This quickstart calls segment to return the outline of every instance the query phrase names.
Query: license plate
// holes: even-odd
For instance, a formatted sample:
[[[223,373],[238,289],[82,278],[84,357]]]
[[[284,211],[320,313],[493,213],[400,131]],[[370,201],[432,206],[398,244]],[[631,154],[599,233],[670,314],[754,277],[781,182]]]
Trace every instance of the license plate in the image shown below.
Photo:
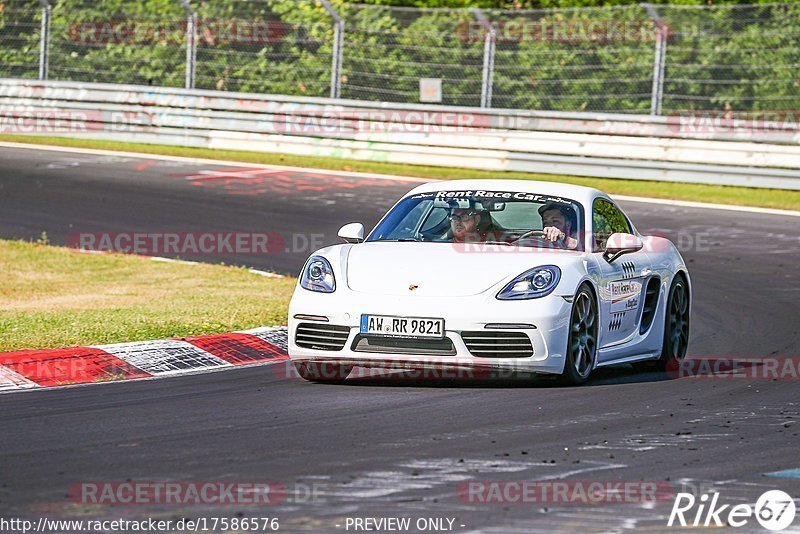
[[[442,339],[444,335],[444,319],[438,318],[406,317],[371,315],[361,315],[360,330],[361,334],[397,337],[420,338],[433,338]]]

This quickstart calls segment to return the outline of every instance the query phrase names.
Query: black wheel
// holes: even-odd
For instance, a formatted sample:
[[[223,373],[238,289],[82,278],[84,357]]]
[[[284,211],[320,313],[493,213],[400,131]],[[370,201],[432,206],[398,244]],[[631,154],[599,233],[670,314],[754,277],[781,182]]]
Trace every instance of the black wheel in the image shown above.
[[[351,371],[354,366],[343,365],[332,362],[300,362],[294,364],[299,375],[304,379],[312,382],[334,384],[343,383]]]
[[[566,384],[576,385],[584,383],[591,373],[596,359],[598,331],[598,317],[597,306],[593,294],[587,286],[583,285],[579,289],[574,299],[569,326],[569,334],[564,371],[561,376],[561,381]]]
[[[688,348],[690,322],[689,303],[689,288],[684,278],[678,275],[674,279],[668,295],[666,310],[664,337],[661,356],[656,362],[656,369],[662,371],[676,370],[685,356]]]

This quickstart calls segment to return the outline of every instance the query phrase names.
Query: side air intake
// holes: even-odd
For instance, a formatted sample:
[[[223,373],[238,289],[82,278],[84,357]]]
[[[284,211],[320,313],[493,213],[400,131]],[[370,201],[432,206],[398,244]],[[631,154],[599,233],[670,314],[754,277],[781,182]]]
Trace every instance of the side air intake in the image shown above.
[[[649,330],[651,326],[656,313],[659,299],[659,293],[661,280],[657,277],[653,277],[648,281],[645,292],[642,317],[640,325],[640,334],[643,334]]]

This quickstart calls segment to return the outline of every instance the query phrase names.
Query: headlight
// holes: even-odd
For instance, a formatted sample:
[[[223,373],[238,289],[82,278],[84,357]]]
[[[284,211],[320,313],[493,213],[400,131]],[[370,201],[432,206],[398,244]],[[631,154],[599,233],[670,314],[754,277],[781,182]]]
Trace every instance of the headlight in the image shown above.
[[[300,283],[301,287],[311,291],[330,293],[335,291],[335,279],[331,265],[323,256],[312,256],[307,263],[301,275]]]
[[[504,287],[497,295],[496,298],[502,300],[518,300],[538,298],[543,297],[551,293],[555,288],[560,280],[561,272],[557,266],[550,265],[535,268],[525,272],[518,276]]]

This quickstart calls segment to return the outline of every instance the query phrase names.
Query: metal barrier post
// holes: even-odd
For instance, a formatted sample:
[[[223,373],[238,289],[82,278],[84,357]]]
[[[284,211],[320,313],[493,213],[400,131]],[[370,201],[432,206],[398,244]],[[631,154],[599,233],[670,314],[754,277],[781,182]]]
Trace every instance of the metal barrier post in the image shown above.
[[[345,26],[344,21],[329,0],[319,0],[329,15],[333,20],[334,24],[333,47],[332,54],[330,98],[339,98],[341,93],[341,79],[343,56],[343,42]]]
[[[656,38],[654,54],[653,81],[651,97],[651,115],[661,115],[662,111],[663,93],[666,59],[667,43],[669,34],[668,27],[659,16],[658,12],[654,6],[648,3],[643,3],[642,5],[656,26]]]
[[[47,80],[49,68],[49,48],[50,40],[51,12],[52,8],[47,0],[40,0],[41,10],[40,48],[39,59],[39,80]]]
[[[181,3],[185,10],[187,15],[186,38],[186,56],[185,89],[193,89],[195,85],[196,57],[197,49],[197,22],[198,18],[196,12],[188,0],[181,0]]]
[[[491,108],[496,44],[496,31],[481,9],[475,8],[470,10],[484,28],[485,33],[482,77],[481,100],[480,108]]]

